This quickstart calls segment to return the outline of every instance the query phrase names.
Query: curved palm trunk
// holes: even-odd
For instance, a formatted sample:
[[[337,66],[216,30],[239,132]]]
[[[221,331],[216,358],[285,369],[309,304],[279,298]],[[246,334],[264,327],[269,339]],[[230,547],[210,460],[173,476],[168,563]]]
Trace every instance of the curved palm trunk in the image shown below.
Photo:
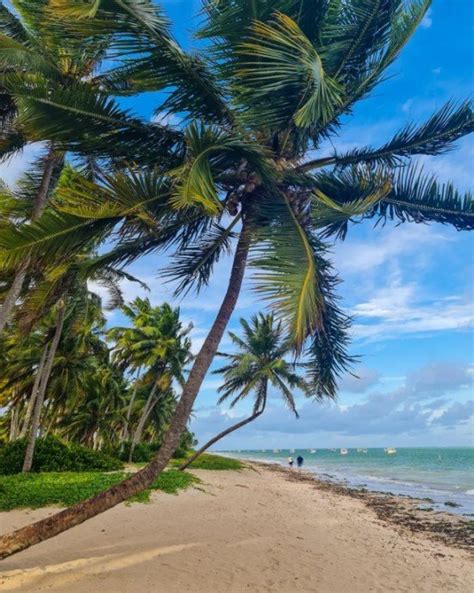
[[[254,420],[262,414],[264,410],[264,406],[261,409],[242,421],[239,422],[228,428],[217,435],[210,440],[202,447],[190,457],[186,461],[179,469],[181,471],[185,470],[194,461],[211,446],[229,434],[248,424]]]
[[[0,310],[0,332],[2,332],[9,320],[22,289],[30,262],[30,258],[28,256],[21,264],[16,272],[11,286],[7,293]],[[35,200],[31,220],[34,221],[40,217],[45,208],[54,170],[59,161],[53,147],[51,146],[46,157],[45,162],[42,179]]]
[[[154,398],[157,390],[157,384],[156,380],[151,390],[144,407],[137,426],[134,432],[130,449],[129,457],[128,461],[132,462],[134,452],[136,445],[140,442],[145,425],[148,419],[150,414],[157,402],[159,398]]]
[[[177,447],[182,433],[190,416],[194,402],[221,340],[236,304],[242,285],[250,243],[250,231],[248,223],[244,221],[236,251],[227,290],[219,311],[202,347],[194,362],[168,430],[165,435],[162,445],[152,461],[144,468],[122,482],[86,500],[47,518],[0,537],[0,560],[61,533],[111,508],[147,488],[166,466]]]
[[[43,350],[38,366],[30,398],[28,405],[20,434],[20,438],[24,438],[27,435],[36,401],[40,385],[41,380],[43,376],[43,371],[49,347],[47,343]]]
[[[35,446],[39,428],[42,409],[47,386],[51,372],[56,352],[61,336],[64,323],[65,308],[64,304],[61,304],[58,311],[55,331],[44,367],[44,372],[40,382],[39,390],[35,402],[28,439],[22,471],[27,472],[31,471]]]
[[[138,377],[139,373],[138,372],[136,377],[134,386],[132,394],[127,410],[126,418],[123,427],[121,437],[121,451],[123,451],[123,445],[125,441],[129,439],[129,428],[131,415],[134,403],[138,388]]]

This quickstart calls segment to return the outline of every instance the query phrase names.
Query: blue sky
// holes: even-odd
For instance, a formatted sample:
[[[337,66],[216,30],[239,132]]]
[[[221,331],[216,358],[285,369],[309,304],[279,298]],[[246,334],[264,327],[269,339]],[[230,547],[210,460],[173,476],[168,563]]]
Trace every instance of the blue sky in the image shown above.
[[[344,281],[340,290],[344,306],[354,317],[352,352],[362,357],[355,371],[360,378],[343,378],[338,401],[329,405],[299,400],[301,418],[297,421],[273,396],[269,409],[261,419],[227,439],[221,448],[236,448],[445,445],[473,445],[473,306],[474,286],[472,237],[438,225],[391,225],[375,229],[369,223],[352,227],[346,242],[333,246],[333,260]],[[442,1],[438,0],[392,70],[390,78],[376,89],[374,95],[360,104],[335,145],[340,148],[382,143],[407,122],[425,118],[449,99],[462,99],[472,95],[473,71],[472,37],[474,4],[469,0]],[[220,382],[218,376],[210,375],[206,380],[197,402],[191,427],[202,442],[249,412],[245,405],[231,410],[216,407],[216,390]],[[180,303],[184,319],[194,322],[194,349],[198,348],[217,310],[227,277],[229,261],[220,261],[211,285],[198,296],[189,296]],[[440,157],[422,158],[423,166],[445,180],[453,180],[464,189],[472,188],[474,146],[472,138],[461,140],[456,150]],[[199,2],[191,0],[169,0],[162,2],[175,24],[175,33],[180,41],[187,43]],[[150,285],[149,297],[155,304],[171,298],[171,287],[165,286],[158,275],[156,258],[147,257],[132,266],[131,271]],[[230,326],[236,331],[240,316],[248,317],[263,307],[254,298],[249,278]],[[0,165],[0,175],[12,182],[37,149],[30,149],[6,167]],[[151,117],[156,99],[150,95],[132,103],[134,110],[145,117]],[[139,287],[126,283],[123,288],[129,298],[144,294]],[[122,316],[116,312],[110,316],[110,324],[122,323]],[[220,349],[230,346],[226,337]]]

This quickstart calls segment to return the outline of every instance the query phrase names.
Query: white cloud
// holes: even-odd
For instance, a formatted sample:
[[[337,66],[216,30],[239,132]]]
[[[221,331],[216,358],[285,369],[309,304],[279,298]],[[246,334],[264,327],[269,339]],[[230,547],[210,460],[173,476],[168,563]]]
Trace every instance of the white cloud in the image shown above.
[[[409,113],[413,104],[413,98],[410,98],[404,102],[401,107],[402,111],[405,113]]]
[[[336,244],[334,251],[334,258],[336,267],[344,277],[348,275],[360,275],[361,272],[372,271],[391,260],[395,260],[402,255],[410,253],[421,254],[426,247],[450,240],[447,235],[432,227],[420,225],[406,225],[396,228],[387,228],[380,232],[374,230],[371,237],[367,240],[358,240],[350,239],[345,242]]]
[[[356,321],[352,328],[353,336],[364,341],[376,341],[393,339],[403,335],[452,330],[464,330],[473,326],[474,322],[474,310],[471,301],[459,295],[451,295],[447,297],[436,297],[424,295],[416,283],[402,284],[400,279],[391,279],[389,284],[377,290],[373,296],[367,300],[356,304],[353,309]]]
[[[421,28],[427,29],[431,28],[433,22],[432,13],[432,9],[430,8],[422,20],[420,24]]]
[[[407,438],[419,438],[421,434],[431,439],[445,427],[461,427],[466,426],[474,412],[473,402],[466,401],[472,389],[472,381],[469,377],[467,364],[445,361],[433,363],[419,368],[405,376],[402,384],[388,393],[372,392],[362,401],[350,404],[326,403],[322,405],[307,401],[299,407],[300,419],[295,419],[290,412],[271,397],[268,408],[262,417],[244,429],[240,430],[220,445],[229,448],[237,447],[268,446],[275,442],[280,446],[306,446],[317,440],[323,447],[361,438],[367,444],[386,439],[401,441]],[[246,415],[240,407],[238,412],[207,407],[192,421],[191,428],[203,442]],[[443,398],[448,395],[457,399],[449,401]]]

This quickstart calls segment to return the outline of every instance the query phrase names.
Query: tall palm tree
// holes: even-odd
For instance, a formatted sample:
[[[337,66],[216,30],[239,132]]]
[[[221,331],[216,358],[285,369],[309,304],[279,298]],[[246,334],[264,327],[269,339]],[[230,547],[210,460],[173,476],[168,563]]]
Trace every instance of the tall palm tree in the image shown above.
[[[274,315],[260,315],[252,317],[250,324],[244,319],[240,320],[243,332],[242,338],[229,331],[229,336],[237,349],[236,353],[218,353],[229,360],[228,364],[214,371],[214,373],[223,374],[224,384],[217,390],[222,394],[218,401],[219,405],[233,397],[230,404],[231,408],[252,394],[254,396],[253,411],[250,416],[229,427],[211,439],[190,457],[186,461],[179,469],[184,470],[198,457],[211,446],[226,436],[256,419],[264,412],[267,401],[269,386],[273,387],[293,413],[298,417],[293,390],[298,389],[305,393],[310,393],[309,387],[303,378],[295,372],[294,365],[288,362],[284,358],[292,348],[286,337],[282,322],[274,322]]]
[[[460,230],[474,228],[474,201],[449,183],[442,184],[412,163],[413,156],[442,154],[474,128],[473,108],[469,102],[449,103],[420,124],[409,124],[382,145],[326,154],[320,149],[324,140],[336,136],[357,102],[372,92],[413,34],[432,3],[428,0],[356,0],[319,2],[311,0],[205,0],[203,25],[196,34],[206,41],[199,53],[187,54],[173,39],[161,9],[148,0],[114,0],[80,3],[70,0],[54,0],[56,14],[63,13],[62,26],[98,45],[108,41],[114,64],[94,79],[98,87],[82,81],[65,90],[33,81],[27,86],[9,78],[3,83],[22,115],[23,126],[40,139],[77,154],[98,156],[115,166],[94,180],[76,177],[38,222],[28,227],[0,230],[0,263],[7,271],[29,256],[38,268],[53,257],[66,258],[89,241],[116,245],[91,263],[89,269],[112,263],[126,264],[149,252],[164,251],[172,256],[168,276],[177,282],[177,292],[203,288],[210,279],[215,263],[227,252],[234,254],[227,289],[216,317],[190,371],[162,446],[150,464],[117,486],[42,521],[1,537],[2,555],[7,556],[91,518],[147,487],[165,467],[185,428],[195,400],[237,302],[248,263],[254,271],[257,293],[268,302],[283,323],[296,355],[305,357],[316,396],[335,393],[338,375],[351,363],[347,350],[348,317],[339,309],[335,292],[337,278],[328,261],[325,239],[343,239],[354,221],[444,222]],[[179,129],[141,121],[119,107],[114,96],[166,90],[157,96],[157,111],[184,116]]]
[[[45,112],[56,109],[65,116],[64,124],[69,120],[61,104],[62,98],[67,97],[73,102],[76,115],[86,119],[93,102],[99,120],[108,130],[111,150],[106,156],[102,148],[99,157],[134,160],[133,140],[112,117],[121,114],[126,118],[126,111],[104,108],[100,90],[104,84],[102,77],[95,76],[101,65],[109,56],[109,34],[102,35],[100,40],[91,40],[75,28],[65,28],[60,5],[53,0],[10,0],[13,11],[4,4],[0,7],[0,161],[5,160],[29,144],[43,142],[44,146],[42,155],[36,159],[28,175],[28,184],[21,188],[21,196],[29,202],[28,221],[35,222],[41,217],[54,191],[64,164],[65,149],[60,140],[47,139],[35,126],[36,115],[30,108],[43,110],[51,128],[56,128],[55,117]],[[27,256],[18,263],[8,283],[8,291],[2,300],[0,311],[0,333],[4,329],[20,296],[31,267],[31,259]],[[89,149],[86,153],[75,145],[76,161],[81,160],[86,178],[93,178],[101,168],[97,152]],[[139,122],[131,122],[136,134],[140,126]],[[67,133],[64,125],[61,130]],[[77,121],[71,122],[76,127]],[[90,139],[90,134],[83,130]]]
[[[142,407],[139,419],[134,433],[130,450],[130,461],[132,460],[134,449],[141,439],[145,426],[157,403],[166,393],[170,392],[174,380],[182,385],[184,381],[184,368],[190,358],[191,343],[187,335],[192,327],[183,328],[178,308],[173,310],[168,303],[153,308],[148,299],[137,298],[134,302],[122,309],[132,323],[133,327],[116,327],[111,329],[108,335],[110,339],[116,341],[114,355],[121,367],[132,370],[141,369],[143,373],[139,380],[141,385],[148,387],[148,395]]]

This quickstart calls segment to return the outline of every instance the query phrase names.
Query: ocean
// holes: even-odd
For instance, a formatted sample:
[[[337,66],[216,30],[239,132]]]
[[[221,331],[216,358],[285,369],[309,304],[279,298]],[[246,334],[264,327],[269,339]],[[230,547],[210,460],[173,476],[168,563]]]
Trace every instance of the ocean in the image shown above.
[[[342,456],[340,449],[300,449],[223,451],[222,453],[237,458],[275,463],[288,466],[288,456],[295,458],[300,454],[304,459],[304,469],[315,473],[319,478],[344,484],[351,487],[431,499],[433,508],[474,517],[474,448],[469,447],[457,448],[422,448],[397,448],[396,453],[391,455],[381,448],[367,448],[365,453],[356,449],[347,449],[348,453]],[[446,505],[446,501],[457,506]]]

